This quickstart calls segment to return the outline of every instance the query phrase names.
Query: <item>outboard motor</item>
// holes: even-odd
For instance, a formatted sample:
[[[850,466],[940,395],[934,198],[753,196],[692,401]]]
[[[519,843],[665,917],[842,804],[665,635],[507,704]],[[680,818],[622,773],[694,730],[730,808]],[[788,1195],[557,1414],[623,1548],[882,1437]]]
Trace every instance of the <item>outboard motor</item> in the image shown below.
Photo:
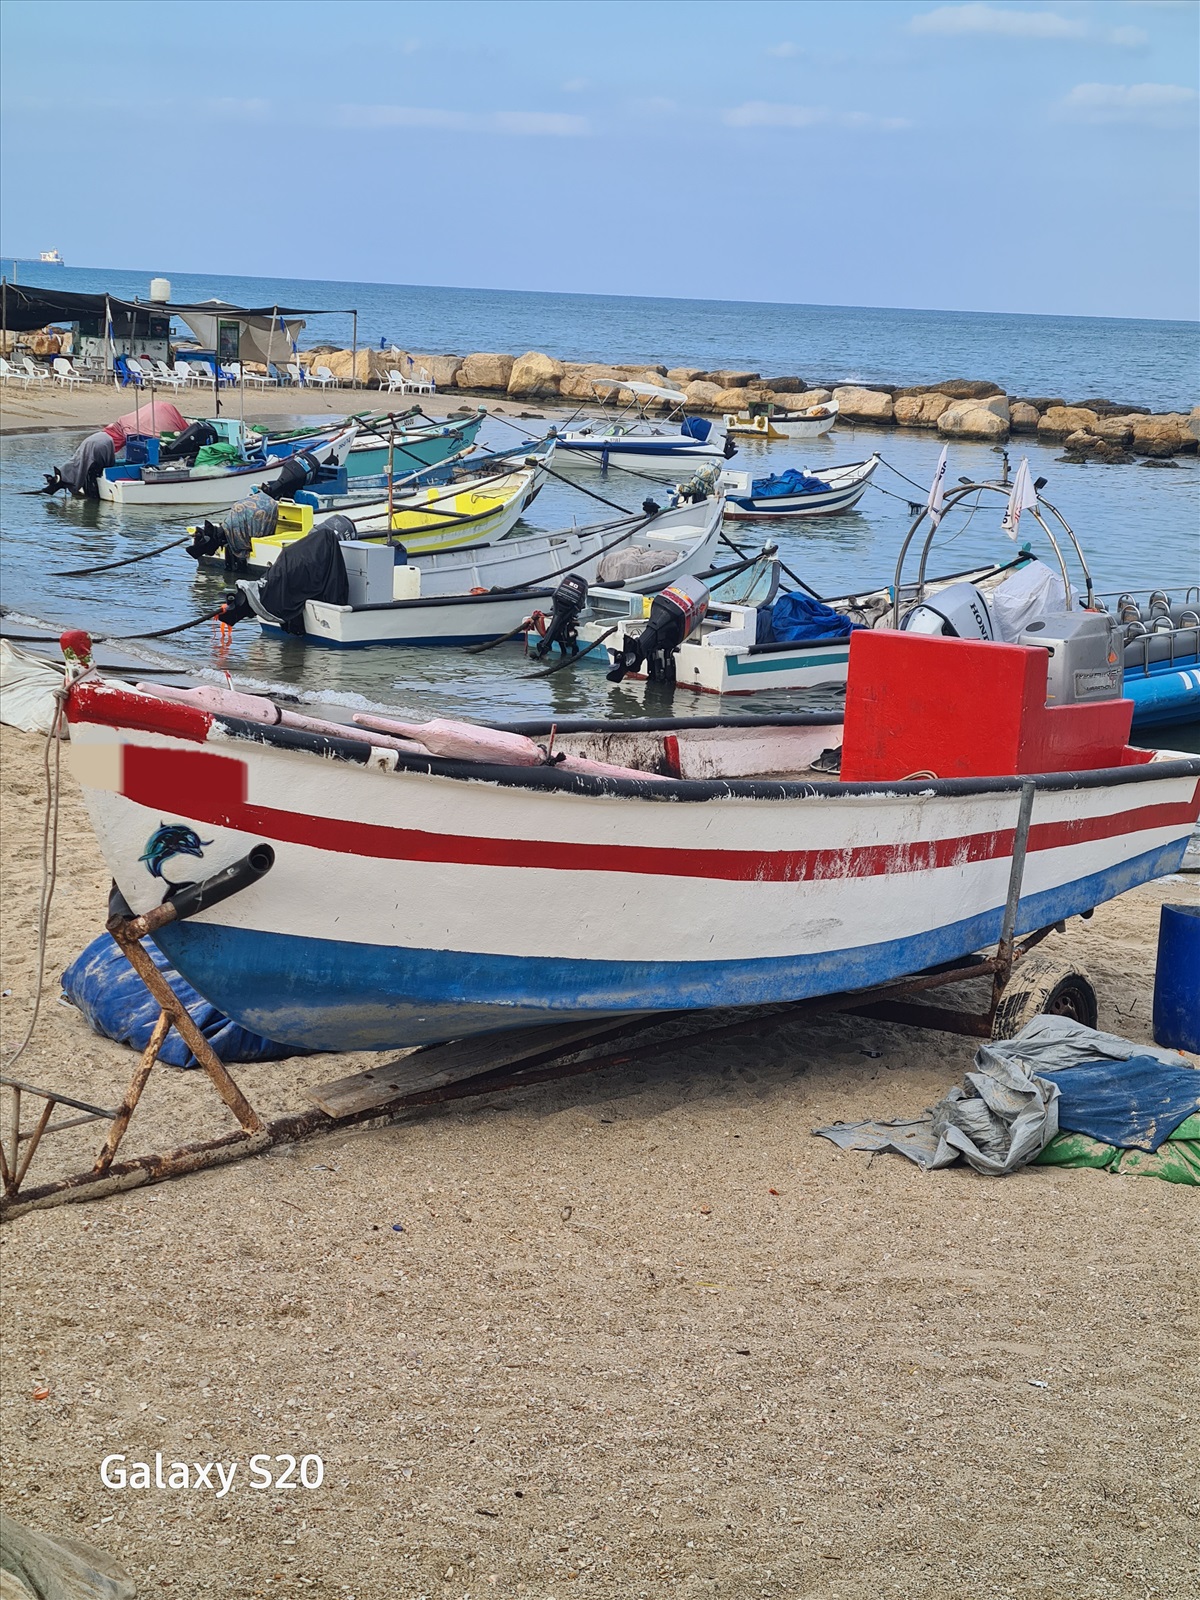
[[[588,582],[577,573],[567,573],[559,584],[552,597],[553,611],[545,636],[539,640],[535,650],[536,658],[542,659],[557,645],[563,657],[578,654],[577,630],[578,618],[588,599]]]
[[[218,432],[210,422],[201,420],[193,423],[169,443],[160,443],[159,462],[184,461],[190,466],[194,464],[201,448],[217,443]]]
[[[1124,657],[1122,626],[1118,620],[1106,612],[1078,611],[1049,615],[1028,624],[1018,639],[1020,645],[1045,648],[1049,655],[1047,674],[1047,705],[1063,705],[1122,698],[1123,691]]]
[[[321,470],[320,464],[311,451],[300,451],[285,460],[278,476],[273,482],[260,486],[260,491],[275,500],[294,498],[296,492],[316,482]]]
[[[607,675],[609,682],[620,682],[628,673],[637,671],[644,662],[648,664],[647,676],[651,682],[675,682],[675,651],[697,627],[706,613],[709,599],[709,590],[696,578],[684,577],[654,596],[647,625],[636,635],[624,634],[620,657]]]
[[[959,638],[973,641],[994,642],[995,634],[989,609],[983,596],[975,586],[965,581],[956,583],[911,609],[901,621],[901,630],[926,635]]]

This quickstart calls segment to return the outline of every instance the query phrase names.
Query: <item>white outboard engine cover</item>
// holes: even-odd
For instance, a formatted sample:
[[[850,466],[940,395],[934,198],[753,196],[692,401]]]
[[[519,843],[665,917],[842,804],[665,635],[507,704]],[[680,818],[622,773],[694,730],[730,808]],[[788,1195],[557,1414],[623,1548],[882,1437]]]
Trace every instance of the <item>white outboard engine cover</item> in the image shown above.
[[[983,596],[975,586],[966,581],[953,584],[910,610],[901,621],[901,630],[926,635],[954,637],[975,641],[992,642],[995,636],[989,609]]]
[[[1028,625],[1017,642],[1022,645],[1047,649],[1050,657],[1047,676],[1047,705],[1059,705],[1116,699],[1123,696],[1123,630],[1118,620],[1105,612],[1081,611],[1047,616]]]

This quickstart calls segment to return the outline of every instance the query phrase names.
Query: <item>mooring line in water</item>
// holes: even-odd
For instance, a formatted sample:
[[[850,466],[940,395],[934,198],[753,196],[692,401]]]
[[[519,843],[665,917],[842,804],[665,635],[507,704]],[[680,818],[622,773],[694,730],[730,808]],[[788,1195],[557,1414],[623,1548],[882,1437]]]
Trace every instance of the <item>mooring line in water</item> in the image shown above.
[[[192,534],[187,534],[161,547],[133,556],[105,564],[87,568],[52,572],[47,575],[59,578],[72,578],[92,575],[153,558],[189,542]]]
[[[568,656],[548,668],[526,674],[526,678],[543,678],[554,674],[569,666],[575,665],[617,631],[619,623],[609,628],[590,644],[572,656]]]

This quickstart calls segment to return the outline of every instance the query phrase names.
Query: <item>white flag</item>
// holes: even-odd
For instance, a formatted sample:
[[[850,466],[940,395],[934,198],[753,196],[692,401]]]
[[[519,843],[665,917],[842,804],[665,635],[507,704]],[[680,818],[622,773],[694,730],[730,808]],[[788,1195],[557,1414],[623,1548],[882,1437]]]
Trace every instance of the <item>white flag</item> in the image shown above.
[[[1018,536],[1019,521],[1022,511],[1037,507],[1038,496],[1031,476],[1027,456],[1022,458],[1014,479],[1005,515],[1001,527],[1015,542]]]
[[[948,446],[944,445],[939,460],[929,492],[926,508],[930,516],[932,528],[936,530],[943,513],[944,480],[946,475]]]

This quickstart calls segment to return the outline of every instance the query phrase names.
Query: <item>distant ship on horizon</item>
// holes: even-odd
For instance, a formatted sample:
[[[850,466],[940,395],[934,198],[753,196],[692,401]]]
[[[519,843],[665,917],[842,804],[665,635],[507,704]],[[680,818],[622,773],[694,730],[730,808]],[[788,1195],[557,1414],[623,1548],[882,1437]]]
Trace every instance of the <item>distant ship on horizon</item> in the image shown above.
[[[39,260],[41,264],[48,264],[65,265],[65,260],[56,248],[40,252]]]

